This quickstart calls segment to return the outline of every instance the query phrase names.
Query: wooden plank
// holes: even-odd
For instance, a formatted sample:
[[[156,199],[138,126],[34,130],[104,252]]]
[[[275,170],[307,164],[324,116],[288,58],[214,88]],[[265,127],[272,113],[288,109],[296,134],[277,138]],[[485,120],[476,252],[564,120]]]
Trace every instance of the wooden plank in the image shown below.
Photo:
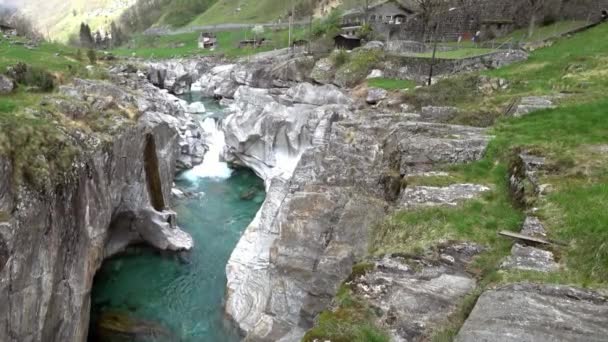
[[[498,234],[507,237],[525,241],[540,244],[552,244],[552,242],[548,240],[540,238],[537,238],[522,234],[509,231],[502,231]]]

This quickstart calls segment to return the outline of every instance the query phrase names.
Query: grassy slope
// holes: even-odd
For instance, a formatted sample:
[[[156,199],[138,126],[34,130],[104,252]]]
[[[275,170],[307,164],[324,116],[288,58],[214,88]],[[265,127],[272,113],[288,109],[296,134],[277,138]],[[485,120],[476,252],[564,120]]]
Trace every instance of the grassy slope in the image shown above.
[[[216,51],[202,50],[198,48],[198,33],[189,33],[176,35],[156,37],[139,35],[134,37],[131,43],[125,47],[117,49],[112,52],[120,56],[131,56],[134,52],[136,56],[144,58],[167,58],[179,56],[186,56],[216,54],[224,54],[229,57],[237,57],[274,49],[287,47],[288,43],[288,30],[282,30],[276,31],[268,30],[262,35],[272,42],[263,47],[256,49],[249,48],[241,49],[238,48],[238,42],[245,39],[253,39],[253,34],[248,30],[237,30],[235,31],[226,31],[217,33],[219,47]],[[306,33],[299,28],[295,33],[296,39]]]
[[[381,255],[388,253],[417,253],[447,239],[474,241],[484,244],[489,249],[475,261],[469,271],[477,276],[479,287],[461,303],[460,309],[431,339],[435,341],[451,341],[473,306],[477,297],[486,287],[499,283],[518,281],[547,282],[608,289],[608,170],[608,118],[606,114],[608,86],[608,41],[602,38],[608,35],[608,23],[594,29],[567,39],[561,39],[554,46],[534,52],[529,61],[485,74],[502,77],[512,83],[510,89],[485,96],[466,97],[467,101],[451,103],[466,108],[481,108],[508,101],[513,98],[533,94],[552,94],[565,90],[571,94],[555,109],[539,111],[522,118],[501,119],[490,132],[495,136],[483,160],[467,165],[447,168],[451,176],[445,177],[407,178],[408,186],[417,185],[443,186],[457,182],[471,182],[489,185],[492,190],[479,199],[470,201],[455,208],[432,208],[397,212],[375,229],[370,255]],[[554,246],[553,250],[562,267],[557,273],[543,273],[499,270],[500,263],[510,252],[512,241],[497,236],[499,230],[519,230],[525,214],[512,205],[507,192],[507,167],[514,153],[522,148],[531,150],[548,158],[553,171],[539,181],[552,189],[547,196],[538,200],[535,205],[540,210],[536,213],[545,223],[550,238],[566,242],[568,246]],[[352,311],[352,306],[344,306],[342,293],[336,300],[337,308],[319,316],[316,326],[307,336],[318,338],[337,335],[347,340],[357,333],[350,318],[342,314],[346,308]],[[374,317],[357,321],[358,326],[373,325]],[[463,82],[461,92],[475,92]],[[453,88],[458,86],[458,80],[452,80],[450,84]],[[353,274],[359,272],[360,265],[353,268]],[[347,288],[342,290],[352,297],[352,293]],[[438,86],[431,89],[441,91],[442,87]]]
[[[211,25],[225,23],[262,23],[276,21],[278,18],[285,17],[289,10],[291,2],[287,1],[259,0],[257,1],[235,0],[220,0],[208,10],[190,23],[190,25]],[[236,10],[240,7],[240,11]]]
[[[86,134],[102,131],[112,124],[111,116],[116,114],[111,110],[106,113],[92,113],[78,122],[70,120],[52,104],[41,105],[41,98],[56,95],[51,92],[41,92],[29,89],[27,85],[19,85],[16,91],[8,95],[0,95],[0,154],[11,159],[15,170],[14,177],[14,184],[19,184],[24,180],[39,188],[47,186],[50,180],[61,176],[63,171],[70,167],[74,157],[79,153],[79,146],[75,146],[73,140],[65,133],[75,128]],[[74,77],[98,78],[105,74],[97,68],[87,71],[85,62],[76,61],[77,51],[68,47],[57,44],[45,43],[31,50],[22,45],[10,45],[5,41],[0,41],[0,70],[4,71],[9,66],[22,61],[35,68],[50,71],[55,77],[55,84],[61,84]]]

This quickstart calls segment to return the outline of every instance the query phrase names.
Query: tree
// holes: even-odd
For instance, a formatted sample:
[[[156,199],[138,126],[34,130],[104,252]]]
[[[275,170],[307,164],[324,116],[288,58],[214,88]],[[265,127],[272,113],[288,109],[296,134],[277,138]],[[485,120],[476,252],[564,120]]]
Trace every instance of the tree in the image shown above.
[[[95,41],[92,35],[90,27],[86,24],[85,23],[81,23],[79,35],[80,41],[80,45],[87,48],[91,48],[95,46]]]
[[[423,39],[426,39],[426,36],[429,30],[429,27],[433,18],[438,15],[447,8],[448,3],[443,0],[412,0],[418,6],[419,12],[419,16],[421,21],[422,27],[422,35]],[[440,18],[436,18],[436,21],[442,20]]]
[[[112,21],[110,26],[111,42],[112,47],[114,47],[121,46],[124,42],[125,39],[121,30],[115,23],[116,22]]]
[[[97,58],[96,53],[94,49],[89,49],[87,52],[87,56],[89,60],[92,65],[95,65],[97,61]]]

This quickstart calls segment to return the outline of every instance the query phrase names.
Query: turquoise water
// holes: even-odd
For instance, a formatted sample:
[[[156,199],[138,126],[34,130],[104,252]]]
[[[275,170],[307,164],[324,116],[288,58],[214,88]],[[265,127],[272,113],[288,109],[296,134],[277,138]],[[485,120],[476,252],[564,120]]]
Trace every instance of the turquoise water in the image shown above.
[[[190,193],[193,197],[177,201],[174,208],[178,214],[178,224],[192,235],[195,241],[195,249],[186,256],[164,255],[145,248],[140,248],[106,262],[96,276],[92,296],[91,341],[112,342],[119,341],[179,341],[183,342],[224,341],[236,341],[240,339],[224,320],[223,302],[226,284],[225,269],[226,263],[242,232],[253,219],[265,197],[263,182],[249,170],[236,170],[227,178],[202,178],[188,172],[176,180],[177,187]],[[146,327],[153,326],[166,333],[155,337],[140,334],[118,338],[98,338],[97,319],[104,312],[118,312],[132,320],[146,322]]]

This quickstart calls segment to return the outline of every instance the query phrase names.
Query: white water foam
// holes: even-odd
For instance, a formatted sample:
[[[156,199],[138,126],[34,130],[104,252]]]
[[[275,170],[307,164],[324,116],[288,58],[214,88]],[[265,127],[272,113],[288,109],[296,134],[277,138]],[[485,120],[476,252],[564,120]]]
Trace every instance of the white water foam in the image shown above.
[[[226,162],[221,161],[221,155],[226,144],[224,132],[221,130],[220,123],[213,118],[207,118],[203,120],[201,128],[206,135],[206,141],[210,150],[205,155],[203,163],[184,173],[183,177],[189,181],[193,182],[201,178],[211,178],[221,180],[231,177],[233,170],[229,168]]]

